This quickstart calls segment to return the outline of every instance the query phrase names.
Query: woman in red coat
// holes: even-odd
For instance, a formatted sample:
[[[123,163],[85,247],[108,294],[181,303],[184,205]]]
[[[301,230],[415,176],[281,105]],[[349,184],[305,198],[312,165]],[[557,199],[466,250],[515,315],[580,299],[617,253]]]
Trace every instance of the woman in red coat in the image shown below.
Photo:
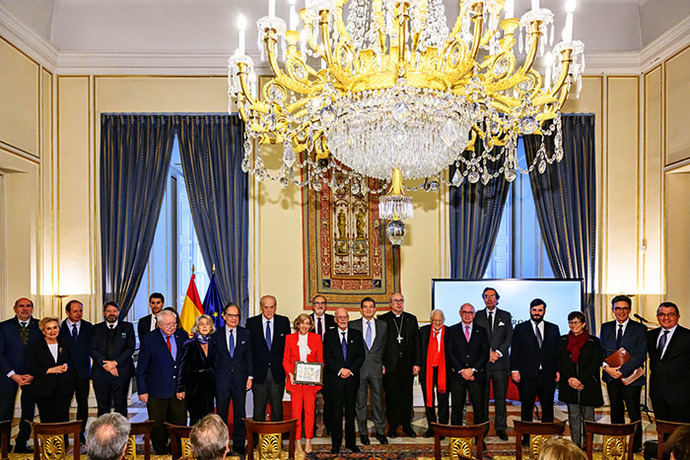
[[[300,440],[302,431],[302,412],[304,408],[304,428],[306,440],[305,451],[309,454],[312,450],[311,441],[314,430],[314,420],[316,395],[321,386],[317,385],[294,384],[294,370],[296,361],[302,361],[323,363],[323,348],[321,338],[318,334],[310,332],[313,327],[312,317],[303,312],[294,320],[293,325],[297,332],[288,335],[285,339],[285,346],[283,366],[287,376],[286,381],[286,388],[291,397],[292,417],[297,419],[296,436],[297,440],[296,449],[301,452],[302,448]]]

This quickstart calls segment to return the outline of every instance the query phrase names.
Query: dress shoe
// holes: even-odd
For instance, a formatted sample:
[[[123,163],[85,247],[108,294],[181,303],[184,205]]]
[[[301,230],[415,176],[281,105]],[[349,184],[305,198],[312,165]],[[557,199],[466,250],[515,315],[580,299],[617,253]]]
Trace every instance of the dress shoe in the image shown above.
[[[14,449],[14,453],[33,453],[34,451],[33,449],[25,444],[21,445],[15,445]]]
[[[381,434],[382,435],[377,434],[376,437],[376,438],[381,445],[387,445],[388,443],[388,441],[385,435]]]
[[[527,435],[523,435],[522,440],[521,442],[522,446],[529,446],[529,436]]]
[[[340,447],[338,446],[332,446],[330,450],[330,453],[333,454],[338,454],[340,451]]]
[[[434,433],[432,429],[428,429],[424,434],[425,439],[426,438],[430,438],[434,436]]]
[[[505,430],[499,430],[497,433],[498,437],[503,441],[507,441],[508,440],[508,436]]]
[[[415,438],[416,436],[416,434],[414,430],[409,426],[405,427],[403,427],[403,431],[406,436],[409,437]]]
[[[242,455],[246,455],[247,451],[245,446],[241,445],[233,445],[233,450],[239,454]]]
[[[353,444],[345,447],[350,450],[353,453],[360,453],[361,451],[358,446],[357,446]]]
[[[397,436],[397,430],[393,429],[390,429],[388,432],[387,436],[390,438],[396,438]]]
[[[361,444],[364,445],[369,445],[371,444],[368,435],[361,435],[360,438]]]

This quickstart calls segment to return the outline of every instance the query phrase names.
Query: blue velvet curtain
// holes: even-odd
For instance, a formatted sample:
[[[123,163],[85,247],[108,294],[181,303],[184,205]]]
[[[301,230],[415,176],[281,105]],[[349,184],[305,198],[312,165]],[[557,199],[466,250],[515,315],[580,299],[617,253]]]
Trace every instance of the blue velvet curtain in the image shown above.
[[[558,278],[583,278],[583,300],[582,311],[586,315],[590,332],[596,333],[594,302],[596,218],[595,121],[593,114],[570,114],[562,116],[562,123],[564,156],[561,162],[551,164],[543,175],[535,171],[529,174],[540,226],[549,258],[555,274]],[[541,141],[539,136],[531,135],[524,138],[526,155],[529,163],[535,156]],[[553,137],[546,137],[545,143],[548,154],[553,155]]]
[[[155,232],[164,192],[174,136],[174,121],[169,117],[162,115],[138,114],[103,114],[101,120],[100,195],[101,231],[101,251],[104,301],[115,300],[121,307],[121,318],[125,318],[132,304],[147,263]]]
[[[451,277],[455,279],[479,279],[483,277],[489,263],[501,220],[510,184],[500,176],[483,185],[481,180],[474,184],[469,183],[467,177],[459,187],[450,187],[450,213],[449,211]],[[501,165],[489,165],[491,173]],[[482,149],[481,142],[476,142],[475,149]],[[451,167],[449,178],[454,176],[455,168]]]
[[[246,319],[249,310],[248,275],[248,209],[247,176],[241,169],[243,133],[243,125],[238,115],[182,115],[176,116],[182,166],[195,228],[206,267],[210,270],[215,264],[217,288],[224,306],[228,302],[235,302],[240,308],[242,319]]]

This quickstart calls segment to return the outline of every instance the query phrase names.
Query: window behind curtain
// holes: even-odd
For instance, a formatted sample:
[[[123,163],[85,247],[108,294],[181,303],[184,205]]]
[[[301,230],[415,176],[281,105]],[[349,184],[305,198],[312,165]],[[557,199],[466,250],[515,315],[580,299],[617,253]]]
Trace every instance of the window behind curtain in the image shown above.
[[[495,244],[488,267],[483,278],[553,278],[554,274],[544,245],[534,202],[529,176],[519,173],[509,190],[504,211]],[[520,137],[518,144],[518,164],[524,171],[527,167],[523,141]]]
[[[171,161],[164,198],[149,259],[128,318],[133,322],[150,313],[148,306],[148,296],[154,292],[161,292],[165,296],[166,306],[175,307],[179,313],[182,308],[191,275],[193,265],[196,275],[195,282],[202,301],[206,292],[210,279],[205,266],[194,227],[181,164],[178,140],[175,136],[171,156]]]

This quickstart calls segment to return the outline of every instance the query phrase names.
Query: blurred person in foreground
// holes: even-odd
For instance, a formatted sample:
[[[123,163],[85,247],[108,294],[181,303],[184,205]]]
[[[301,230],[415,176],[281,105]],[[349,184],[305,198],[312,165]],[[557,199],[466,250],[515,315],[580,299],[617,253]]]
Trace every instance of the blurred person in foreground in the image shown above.
[[[190,442],[192,446],[195,460],[224,460],[229,450],[229,437],[228,428],[220,417],[215,414],[208,414],[193,426],[190,433]]]
[[[90,460],[119,460],[124,458],[130,431],[131,425],[127,418],[117,412],[104,414],[94,419],[90,419],[87,424],[85,436],[86,440],[86,452]]]
[[[539,456],[538,460],[587,460],[586,454],[572,441],[565,438],[552,438],[546,442]]]

